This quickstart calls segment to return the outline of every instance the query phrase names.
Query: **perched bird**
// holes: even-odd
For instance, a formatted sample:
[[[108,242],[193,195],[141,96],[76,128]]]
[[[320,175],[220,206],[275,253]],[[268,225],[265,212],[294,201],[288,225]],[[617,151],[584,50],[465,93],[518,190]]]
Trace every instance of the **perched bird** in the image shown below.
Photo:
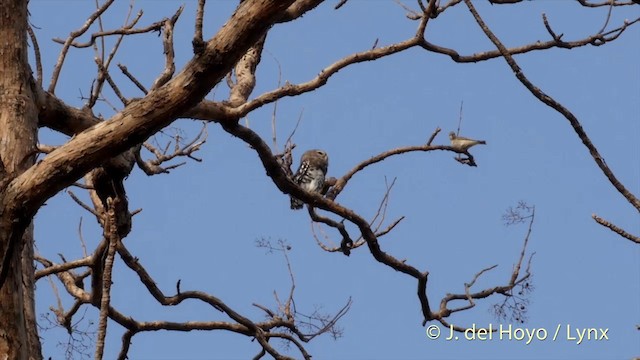
[[[457,150],[466,151],[471,147],[478,144],[486,144],[486,141],[480,140],[475,140],[464,137],[457,136],[453,131],[449,133],[449,137],[451,141],[451,146]]]
[[[311,192],[320,192],[323,188],[328,167],[328,155],[322,150],[315,149],[306,151],[301,157],[299,168],[293,178],[293,181],[305,190]],[[291,209],[301,209],[304,203],[301,200],[291,197]]]

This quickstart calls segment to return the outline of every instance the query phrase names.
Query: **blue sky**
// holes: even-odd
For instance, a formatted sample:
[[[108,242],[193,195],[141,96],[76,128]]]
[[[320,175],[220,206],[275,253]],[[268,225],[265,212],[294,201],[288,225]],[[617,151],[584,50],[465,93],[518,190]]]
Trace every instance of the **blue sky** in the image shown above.
[[[389,159],[356,175],[337,201],[367,218],[374,215],[385,188],[385,180],[397,178],[388,208],[387,221],[406,215],[405,220],[380,242],[383,250],[429,273],[429,299],[434,307],[446,293],[461,293],[477,271],[495,264],[500,265],[478,281],[477,289],[505,284],[518,257],[526,226],[504,227],[500,216],[522,199],[537,208],[529,250],[536,253],[532,266],[534,286],[527,323],[518,326],[531,330],[543,328],[552,334],[558,324],[575,328],[608,328],[608,340],[578,344],[563,337],[555,341],[453,341],[427,340],[413,280],[377,263],[363,246],[349,257],[321,250],[314,241],[307,213],[290,211],[287,198],[268,179],[254,151],[210,123],[208,141],[199,154],[203,163],[191,162],[167,175],[148,177],[136,168],[126,182],[131,209],[142,208],[125,243],[168,295],[179,278],[184,289],[208,291],[257,322],[264,316],[252,303],[275,306],[274,291],[285,296],[290,286],[284,259],[255,246],[256,239],[287,240],[292,246],[290,257],[296,280],[296,306],[303,312],[338,310],[351,296],[354,306],[341,322],[345,335],[337,341],[323,335],[306,346],[314,358],[388,359],[461,358],[512,359],[551,358],[584,359],[627,359],[640,355],[639,333],[634,327],[640,323],[640,248],[592,221],[593,212],[637,235],[640,231],[638,214],[607,181],[565,119],[541,103],[520,85],[502,58],[474,64],[455,64],[447,57],[415,49],[373,62],[354,65],[337,73],[322,89],[277,103],[277,128],[280,146],[302,113],[302,121],[296,133],[296,163],[303,149],[323,148],[330,156],[329,176],[340,176],[363,160],[391,148],[424,143],[437,126],[444,129],[434,142],[448,145],[447,132],[457,128],[460,103],[465,101],[461,134],[486,140],[488,145],[472,149],[478,168],[462,166],[447,152],[418,153]],[[529,80],[573,111],[617,177],[635,194],[640,196],[640,85],[640,29],[635,25],[609,45],[569,50],[557,49],[515,56]],[[350,1],[337,12],[330,1],[295,22],[278,25],[268,34],[254,96],[277,87],[279,62],[283,81],[304,82],[341,57],[370,48],[377,38],[380,46],[410,38],[417,26],[394,1]],[[482,1],[474,2],[487,23],[508,47],[549,39],[540,16],[544,12],[557,33],[564,33],[564,40],[578,40],[597,32],[605,22],[606,9],[584,9],[573,1],[530,1],[510,6],[491,6]],[[187,333],[162,332],[137,334],[128,355],[132,359],[205,359],[248,358],[258,353],[258,344],[233,333],[195,332]],[[68,260],[83,256],[77,230],[82,216],[84,238],[90,248],[98,243],[101,234],[92,216],[77,206],[65,192],[49,200],[36,217],[37,251],[53,260],[62,252]],[[218,312],[194,302],[172,308],[161,308],[118,258],[114,274],[113,305],[139,320],[224,320]],[[61,45],[49,41],[80,27],[93,9],[93,2],[40,0],[30,2],[31,21],[36,27],[44,63],[46,88]],[[430,22],[426,37],[433,42],[467,54],[494,49],[462,4]],[[164,67],[161,41],[155,34],[126,38],[116,59],[149,86]],[[87,94],[95,74],[92,49],[70,51],[56,93],[69,104],[81,107],[80,93]],[[190,57],[195,1],[187,1],[175,33],[176,65],[179,70]],[[509,325],[493,317],[489,310],[499,297],[479,302],[475,308],[448,319],[458,326]],[[232,13],[236,1],[208,1],[204,35],[210,38]],[[181,1],[136,1],[134,10],[145,9],[141,27],[174,13]],[[67,336],[63,329],[42,331],[44,357],[63,358]],[[248,125],[266,139],[271,139],[271,105],[249,114]],[[121,26],[129,3],[121,1],[104,15],[105,29]],[[46,313],[55,302],[49,282],[38,282],[38,313]],[[640,16],[640,5],[613,9],[610,28]],[[110,324],[105,358],[114,358],[120,349],[121,327]],[[115,69],[111,72],[128,97],[142,96]],[[181,119],[172,125],[193,136],[202,124]],[[67,137],[42,131],[41,143],[61,144]],[[207,99],[223,100],[227,88],[223,83]],[[96,108],[107,118],[114,112],[102,103]],[[89,309],[85,320],[97,321],[97,311]],[[114,105],[119,101],[106,90],[105,94]],[[335,243],[339,234],[326,230]],[[86,199],[80,188],[72,191]]]

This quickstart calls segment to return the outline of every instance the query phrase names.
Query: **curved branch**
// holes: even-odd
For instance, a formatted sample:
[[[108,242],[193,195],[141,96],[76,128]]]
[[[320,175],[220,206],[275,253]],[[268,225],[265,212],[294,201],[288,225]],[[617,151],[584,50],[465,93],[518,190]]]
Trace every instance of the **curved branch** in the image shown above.
[[[418,280],[418,295],[425,321],[433,319],[426,293],[426,279],[429,273],[420,271],[416,268],[401,261],[385,252],[381,248],[377,237],[366,220],[351,210],[333,201],[318,194],[310,193],[303,190],[288,177],[280,166],[268,145],[254,131],[235,122],[223,122],[221,124],[224,130],[249,144],[257,153],[267,173],[277,187],[284,193],[289,194],[315,207],[328,211],[345,219],[357,226],[373,257],[378,261],[390,267],[395,270],[408,275]]]
[[[72,32],[66,40],[60,53],[56,64],[53,71],[50,84],[47,92],[54,93],[59,77],[59,75],[69,49],[73,41],[78,37],[84,34],[100,15],[106,11],[110,7],[114,0],[108,0],[90,16],[82,27],[76,31]]]
[[[142,99],[131,103],[126,108],[109,119],[80,133],[10,182],[5,189],[6,196],[0,205],[21,204],[9,208],[7,218],[31,219],[45,201],[109,158],[141,143],[153,134],[172,122],[183,113],[194,106],[229,72],[231,68],[257,40],[263,36],[294,0],[244,0],[223,28],[207,43],[204,53],[193,58],[185,67],[183,71],[163,86],[152,91]],[[0,273],[0,286],[4,285],[4,279],[8,270],[5,266],[20,242],[23,233],[30,221],[17,222],[5,248],[0,250],[5,257]],[[51,88],[56,87],[53,81]]]
[[[616,233],[622,237],[627,239],[635,243],[640,244],[640,237],[631,234],[627,232],[621,228],[598,216],[593,213],[592,217],[597,223],[605,227]]]
[[[574,130],[583,143],[598,166],[610,182],[627,201],[640,212],[640,200],[633,195],[616,177],[596,148],[593,144],[577,118],[573,113],[533,84],[525,75],[511,54],[484,22],[478,13],[470,0],[464,0],[466,4],[476,21],[488,38],[492,41],[513,71],[516,77],[536,98],[562,115],[567,119]],[[620,33],[629,25],[640,20],[640,18],[631,23],[627,23],[621,28]],[[601,35],[594,35],[593,39],[600,39]]]
[[[341,70],[353,64],[374,60],[397,53],[416,46],[419,44],[419,38],[415,37],[408,40],[388,46],[353,54],[342,59],[325,68],[314,78],[304,83],[298,84],[287,84],[275,90],[263,94],[237,107],[231,107],[227,105],[211,101],[204,101],[183,114],[183,116],[202,120],[213,121],[222,121],[242,118],[252,111],[267,104],[272,103],[282,98],[296,96],[315,90],[326,84],[331,77]]]

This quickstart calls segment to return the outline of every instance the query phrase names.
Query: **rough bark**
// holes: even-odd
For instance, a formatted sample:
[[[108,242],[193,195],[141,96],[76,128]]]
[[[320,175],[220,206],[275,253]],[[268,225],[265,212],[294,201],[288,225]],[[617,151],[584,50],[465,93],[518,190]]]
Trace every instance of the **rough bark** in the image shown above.
[[[0,230],[0,249],[7,249],[11,237],[23,238],[16,243],[9,259],[5,284],[0,290],[0,357],[10,359],[41,359],[41,353],[35,320],[34,295],[33,236],[30,218],[14,213],[15,206],[6,203],[6,184],[33,165],[36,153],[38,119],[34,93],[34,84],[28,63],[27,52],[27,0],[8,0],[0,2],[0,73]]]
[[[195,105],[228,73],[241,56],[263,36],[273,23],[277,21],[293,0],[249,0],[242,2],[235,14],[206,45],[204,51],[187,64],[184,70],[165,85],[156,89],[143,99],[132,103],[108,121],[101,122],[79,133],[68,142],[34,165],[39,111],[44,114],[51,111],[46,106],[51,95],[35,88],[27,58],[27,0],[3,0],[0,4],[0,156],[2,162],[0,168],[0,276],[0,358],[16,359],[41,358],[33,308],[33,237],[30,222],[40,206],[49,198],[88,172],[121,153],[139,144]],[[51,127],[76,132],[93,121],[88,114],[71,114],[70,118],[40,117],[42,122],[61,122]]]

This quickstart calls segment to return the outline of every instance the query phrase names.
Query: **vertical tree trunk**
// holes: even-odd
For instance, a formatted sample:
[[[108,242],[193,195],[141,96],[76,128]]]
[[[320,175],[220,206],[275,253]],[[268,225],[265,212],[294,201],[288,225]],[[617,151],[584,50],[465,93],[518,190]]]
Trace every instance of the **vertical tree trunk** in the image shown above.
[[[27,0],[1,0],[0,5],[0,184],[4,185],[13,178],[23,172],[34,163],[37,140],[37,111],[34,99],[34,84],[27,57]],[[23,238],[15,246],[8,263],[7,276],[0,290],[0,359],[41,359],[41,352],[35,319],[34,294],[33,231],[31,224],[25,228],[31,219],[20,219],[14,210],[21,205],[8,203],[13,196],[7,196],[6,188],[1,186],[0,194],[0,256],[4,256],[10,238]]]

